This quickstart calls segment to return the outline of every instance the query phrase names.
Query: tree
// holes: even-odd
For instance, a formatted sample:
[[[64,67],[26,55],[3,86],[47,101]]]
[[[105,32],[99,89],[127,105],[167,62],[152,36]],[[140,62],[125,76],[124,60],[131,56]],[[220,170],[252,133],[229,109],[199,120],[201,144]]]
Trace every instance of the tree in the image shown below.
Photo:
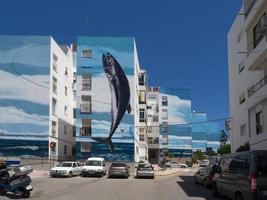
[[[229,144],[225,144],[220,148],[219,148],[217,152],[221,155],[231,153],[231,145]]]
[[[168,153],[168,157],[171,161],[174,157],[175,156],[171,153]]]
[[[201,150],[197,150],[197,151],[193,153],[193,155],[192,160],[194,164],[197,160],[203,160],[205,157],[202,151]]]
[[[236,152],[238,152],[249,151],[250,149],[250,145],[247,141],[246,143],[242,145],[237,149],[236,148]]]

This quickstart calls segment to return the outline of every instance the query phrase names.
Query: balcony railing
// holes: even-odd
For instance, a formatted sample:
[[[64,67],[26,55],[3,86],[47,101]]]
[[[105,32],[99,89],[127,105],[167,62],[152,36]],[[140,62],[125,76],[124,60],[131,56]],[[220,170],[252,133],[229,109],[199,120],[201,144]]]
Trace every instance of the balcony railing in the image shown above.
[[[266,76],[254,85],[248,89],[248,97],[249,97],[251,96],[264,86],[267,82],[267,76]]]

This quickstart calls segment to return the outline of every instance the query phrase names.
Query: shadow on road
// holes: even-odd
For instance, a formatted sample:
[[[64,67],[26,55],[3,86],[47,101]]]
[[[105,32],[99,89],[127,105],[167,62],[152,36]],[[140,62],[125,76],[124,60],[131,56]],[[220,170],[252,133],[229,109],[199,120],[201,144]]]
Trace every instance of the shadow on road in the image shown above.
[[[208,200],[223,200],[219,198],[215,198],[212,194],[212,191],[199,184],[196,184],[192,176],[180,176],[178,177],[182,180],[178,181],[177,182],[177,183],[183,190],[187,195],[189,197],[197,197],[202,198]]]

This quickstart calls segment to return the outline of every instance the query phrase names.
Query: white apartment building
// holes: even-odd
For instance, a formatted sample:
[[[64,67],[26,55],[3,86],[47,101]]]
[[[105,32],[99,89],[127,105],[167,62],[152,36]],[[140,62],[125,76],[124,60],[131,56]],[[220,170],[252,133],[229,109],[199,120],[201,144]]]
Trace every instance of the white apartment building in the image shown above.
[[[230,141],[232,145],[232,152],[234,152],[242,145],[248,141],[252,150],[258,150],[267,149],[267,67],[267,0],[245,0],[228,34],[228,54],[229,76],[230,113],[232,120]]]
[[[75,47],[72,46],[72,50],[69,46],[59,46],[51,37],[50,64],[50,85],[49,120],[49,153],[50,159],[60,160],[70,160],[75,159],[76,149],[76,133],[74,113],[74,109],[76,106],[74,99],[73,89],[73,85],[75,80],[76,67],[75,58]]]
[[[147,92],[147,133],[148,153],[148,159],[150,163],[157,164],[159,163],[160,150],[159,141],[160,134],[159,113],[159,88],[157,87],[148,87]]]

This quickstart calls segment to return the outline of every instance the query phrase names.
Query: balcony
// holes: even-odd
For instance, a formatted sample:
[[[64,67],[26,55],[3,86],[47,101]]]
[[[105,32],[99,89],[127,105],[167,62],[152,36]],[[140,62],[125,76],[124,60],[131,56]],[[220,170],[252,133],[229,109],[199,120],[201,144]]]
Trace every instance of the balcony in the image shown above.
[[[249,55],[245,64],[248,68],[248,70],[252,71],[257,70],[263,70],[267,65],[267,45],[266,38],[264,38],[257,46]]]
[[[267,81],[267,76],[266,76],[263,78],[258,82],[252,86],[248,89],[248,97],[249,97],[251,96],[259,90],[265,85],[266,85]]]

